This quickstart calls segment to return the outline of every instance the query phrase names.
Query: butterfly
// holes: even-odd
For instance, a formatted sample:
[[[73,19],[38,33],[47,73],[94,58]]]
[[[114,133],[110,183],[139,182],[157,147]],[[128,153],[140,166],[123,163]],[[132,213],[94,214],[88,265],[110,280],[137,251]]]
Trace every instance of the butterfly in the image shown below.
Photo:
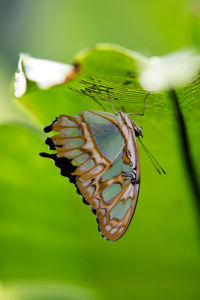
[[[61,171],[61,175],[68,177],[70,181],[75,184],[78,193],[82,195],[83,201],[90,206],[97,219],[99,231],[104,238],[111,241],[115,241],[122,237],[129,225],[133,216],[136,206],[139,192],[140,182],[140,169],[139,154],[136,137],[143,136],[141,128],[130,118],[128,114],[121,112],[114,114],[107,112],[87,110],[75,116],[61,115],[58,117],[48,126],[43,130],[47,133],[51,131],[58,133],[53,136],[46,139],[46,143],[51,150],[56,150],[57,152],[52,154],[44,153],[39,154],[44,157],[48,157],[54,160],[55,165],[59,167]]]

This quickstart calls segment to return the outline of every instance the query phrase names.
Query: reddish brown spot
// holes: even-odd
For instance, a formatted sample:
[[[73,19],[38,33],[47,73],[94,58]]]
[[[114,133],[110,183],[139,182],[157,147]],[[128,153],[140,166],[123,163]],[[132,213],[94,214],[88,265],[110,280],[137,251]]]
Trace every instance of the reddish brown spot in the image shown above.
[[[77,64],[75,64],[73,69],[71,71],[66,77],[64,81],[64,83],[65,83],[75,78],[77,75],[79,71],[79,65]]]

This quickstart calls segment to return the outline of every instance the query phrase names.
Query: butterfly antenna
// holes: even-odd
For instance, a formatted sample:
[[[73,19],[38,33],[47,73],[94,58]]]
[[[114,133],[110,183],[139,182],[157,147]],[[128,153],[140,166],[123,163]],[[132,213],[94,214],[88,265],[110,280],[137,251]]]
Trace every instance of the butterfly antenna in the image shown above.
[[[106,111],[105,107],[94,97],[90,97],[104,110],[105,111]]]
[[[147,147],[144,144],[140,138],[139,137],[139,141],[145,151],[153,165],[159,174],[163,174],[162,173],[166,175],[166,172],[165,171],[158,162]]]
[[[144,100],[143,106],[143,110],[142,113],[137,113],[131,112],[133,113],[126,113],[129,115],[135,115],[144,116],[145,108],[146,101],[148,97],[150,94],[150,92],[148,92],[145,97]]]
[[[108,97],[112,106],[112,108],[115,114],[117,115],[117,113],[114,106],[110,97],[109,91],[107,90]]]

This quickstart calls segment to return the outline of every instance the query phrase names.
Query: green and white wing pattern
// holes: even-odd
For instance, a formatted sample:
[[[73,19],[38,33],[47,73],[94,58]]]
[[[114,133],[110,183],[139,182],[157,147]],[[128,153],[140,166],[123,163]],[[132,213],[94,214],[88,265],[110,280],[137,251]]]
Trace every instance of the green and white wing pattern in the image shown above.
[[[78,193],[82,195],[84,202],[91,205],[93,211],[97,218],[100,233],[108,240],[114,241],[120,238],[126,230],[131,220],[136,206],[139,190],[139,183],[140,179],[139,168],[139,157],[134,130],[130,129],[126,122],[122,125],[118,117],[110,113],[93,111],[85,111],[80,114],[75,116],[71,116],[61,115],[49,126],[45,128],[45,132],[54,131],[60,133],[55,135],[51,138],[47,138],[46,142],[51,149],[57,150],[56,154],[41,153],[42,157],[43,156],[52,158],[57,166],[61,169],[61,174],[67,177],[76,185]],[[132,125],[134,129],[133,121]]]

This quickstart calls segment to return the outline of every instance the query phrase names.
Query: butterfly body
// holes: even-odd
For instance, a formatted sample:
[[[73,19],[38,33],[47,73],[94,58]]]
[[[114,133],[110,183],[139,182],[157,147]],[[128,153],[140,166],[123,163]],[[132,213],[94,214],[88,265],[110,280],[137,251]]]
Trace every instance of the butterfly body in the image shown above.
[[[78,191],[82,196],[85,203],[91,205],[93,211],[96,215],[99,226],[100,233],[108,240],[114,241],[120,238],[125,232],[132,218],[136,206],[139,190],[140,178],[139,154],[136,140],[136,136],[142,135],[141,129],[127,114],[120,112],[115,115],[107,112],[89,111],[85,111],[80,114],[75,116],[71,116],[61,115],[49,126],[45,128],[45,132],[53,131],[60,132],[51,138],[48,138],[46,142],[51,149],[58,150],[56,154],[43,154],[41,155],[54,159],[55,163],[61,170],[61,174],[68,177],[76,186]]]

